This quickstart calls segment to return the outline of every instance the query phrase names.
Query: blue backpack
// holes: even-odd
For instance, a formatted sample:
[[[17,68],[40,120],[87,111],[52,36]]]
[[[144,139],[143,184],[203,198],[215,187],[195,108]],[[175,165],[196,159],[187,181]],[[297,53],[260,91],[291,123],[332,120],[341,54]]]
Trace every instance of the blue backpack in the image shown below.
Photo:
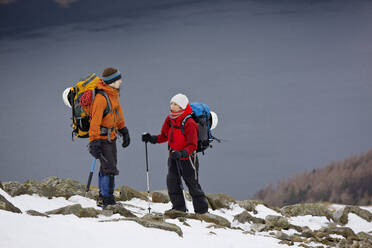
[[[211,124],[212,120],[210,112],[210,108],[205,104],[196,102],[194,102],[190,104],[190,105],[193,111],[190,115],[186,116],[182,122],[181,126],[181,130],[184,135],[185,135],[184,131],[184,127],[186,122],[189,118],[193,118],[194,120],[198,125],[198,146],[196,152],[202,152],[204,155],[204,152],[207,148],[212,147],[211,143],[215,140],[219,142],[220,142],[220,140],[214,137],[211,132]]]

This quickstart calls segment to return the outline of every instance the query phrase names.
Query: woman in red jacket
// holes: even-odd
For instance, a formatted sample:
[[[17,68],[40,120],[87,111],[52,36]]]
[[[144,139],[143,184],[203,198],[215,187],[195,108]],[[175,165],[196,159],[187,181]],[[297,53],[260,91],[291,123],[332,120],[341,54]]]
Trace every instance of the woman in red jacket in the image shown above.
[[[182,94],[177,94],[170,100],[170,113],[166,118],[159,135],[155,135],[153,136],[147,133],[142,136],[142,141],[152,143],[152,144],[168,142],[169,153],[167,183],[168,193],[173,206],[172,209],[186,212],[185,198],[184,198],[181,186],[181,175],[184,180],[188,188],[193,201],[194,211],[201,214],[208,212],[208,206],[205,195],[198,181],[198,171],[199,163],[196,152],[198,141],[198,126],[192,118],[184,118],[193,113],[186,96]],[[182,124],[185,119],[184,126],[182,129]]]

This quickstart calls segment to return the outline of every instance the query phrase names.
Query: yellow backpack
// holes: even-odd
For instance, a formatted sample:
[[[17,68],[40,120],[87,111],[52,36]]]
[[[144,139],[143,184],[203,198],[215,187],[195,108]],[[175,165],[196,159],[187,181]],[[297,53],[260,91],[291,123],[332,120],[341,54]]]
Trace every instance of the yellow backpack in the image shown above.
[[[96,94],[102,94],[106,99],[108,104],[103,114],[104,118],[108,113],[112,112],[112,109],[110,101],[106,93],[102,90],[97,89],[98,83],[101,79],[94,73],[89,76],[77,82],[75,86],[70,89],[67,96],[68,101],[72,109],[72,129],[73,127],[72,135],[72,139],[77,138],[89,138],[90,116],[89,116],[91,105]]]

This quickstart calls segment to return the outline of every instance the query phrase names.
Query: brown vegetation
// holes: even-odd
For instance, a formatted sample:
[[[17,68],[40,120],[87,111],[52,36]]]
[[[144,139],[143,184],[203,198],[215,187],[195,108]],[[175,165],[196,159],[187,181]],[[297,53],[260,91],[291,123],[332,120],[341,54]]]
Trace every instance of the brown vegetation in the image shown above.
[[[310,202],[317,202],[322,201],[342,204],[359,205],[372,205],[372,149],[366,153],[359,156],[354,156],[346,159],[342,162],[333,162],[326,166],[312,171],[299,174],[289,180],[279,181],[275,188],[270,184],[256,193],[253,198],[262,200],[270,205],[277,206],[282,206],[292,204]]]

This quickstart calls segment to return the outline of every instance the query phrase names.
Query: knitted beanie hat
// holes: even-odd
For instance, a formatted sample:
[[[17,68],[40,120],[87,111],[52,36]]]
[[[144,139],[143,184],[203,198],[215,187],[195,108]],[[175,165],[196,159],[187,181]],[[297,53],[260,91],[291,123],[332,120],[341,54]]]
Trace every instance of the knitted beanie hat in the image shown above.
[[[172,102],[173,102],[180,106],[182,109],[186,109],[187,106],[189,102],[188,98],[184,95],[182,94],[178,94],[174,96],[173,96],[171,100],[169,101]]]
[[[102,77],[103,81],[107,84],[109,84],[113,83],[118,80],[121,79],[121,74],[117,69],[110,67],[103,70]]]

